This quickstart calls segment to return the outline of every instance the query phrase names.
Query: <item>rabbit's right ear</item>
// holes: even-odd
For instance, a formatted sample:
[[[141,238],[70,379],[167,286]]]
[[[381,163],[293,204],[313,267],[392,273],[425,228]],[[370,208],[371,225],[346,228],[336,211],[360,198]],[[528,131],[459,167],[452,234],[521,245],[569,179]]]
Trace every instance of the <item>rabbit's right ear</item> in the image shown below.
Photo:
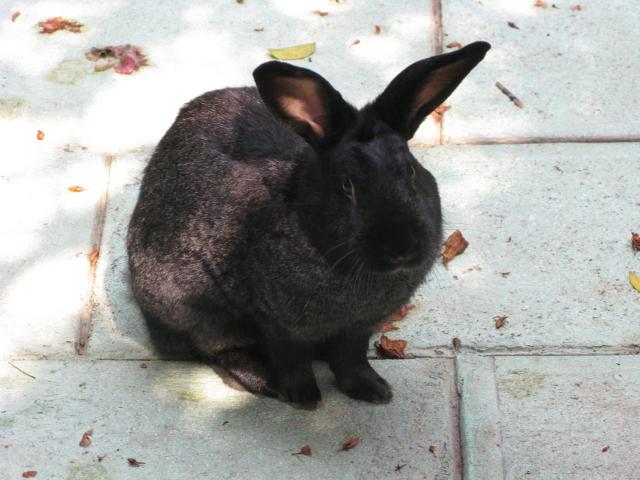
[[[399,133],[403,138],[408,139],[412,138],[423,119],[443,102],[455,89],[460,83],[483,58],[491,46],[485,42],[475,42],[457,51],[443,54],[419,61],[411,65],[395,77],[384,91],[372,104],[373,109],[384,122]]]
[[[253,74],[257,88],[265,104],[275,116],[287,124],[313,147],[327,147],[336,144],[349,125],[355,122],[356,112],[325,79],[311,70],[276,61],[271,61],[261,65],[254,70]]]

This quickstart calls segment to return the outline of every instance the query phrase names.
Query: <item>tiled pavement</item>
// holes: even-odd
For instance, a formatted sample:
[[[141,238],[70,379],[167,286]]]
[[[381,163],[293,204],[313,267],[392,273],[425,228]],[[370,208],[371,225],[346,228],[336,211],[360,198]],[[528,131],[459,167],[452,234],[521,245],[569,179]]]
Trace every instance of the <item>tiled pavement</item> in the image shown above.
[[[0,358],[0,479],[13,479],[32,469],[42,478],[69,479],[295,478],[560,479],[635,479],[639,468],[640,295],[628,285],[627,274],[640,266],[629,245],[630,230],[640,230],[640,84],[637,79],[640,8],[631,2],[582,0],[547,2],[547,8],[533,6],[534,0],[271,1],[187,0],[178,2],[112,1],[1,3],[0,14]],[[123,240],[145,161],[182,103],[205,90],[250,83],[252,68],[268,59],[265,48],[317,41],[317,52],[304,65],[322,74],[358,105],[377,94],[395,73],[414,60],[479,39],[491,42],[494,49],[450,99],[441,125],[429,118],[412,141],[414,153],[436,176],[441,186],[448,232],[460,228],[471,244],[446,270],[439,265],[415,297],[416,308],[390,337],[407,339],[413,360],[375,362],[394,385],[395,399],[390,405],[374,407],[349,400],[334,390],[330,374],[318,366],[325,402],[316,412],[305,412],[227,388],[207,366],[156,360],[130,293]],[[152,64],[131,76],[93,72],[83,53],[91,47],[130,42],[144,48]],[[59,14],[87,24],[83,33],[37,34],[36,22]],[[520,110],[494,87],[499,80],[525,103]],[[362,440],[352,451],[337,452],[349,435]],[[94,430],[90,448],[78,446],[83,431]],[[307,443],[312,447],[312,457],[290,455]],[[506,326],[497,330],[493,319],[507,314]],[[453,336],[463,341],[459,352],[450,348]],[[140,467],[128,466],[127,456],[146,462]],[[22,12],[13,23],[9,18],[16,9]],[[75,184],[87,190],[69,192]]]

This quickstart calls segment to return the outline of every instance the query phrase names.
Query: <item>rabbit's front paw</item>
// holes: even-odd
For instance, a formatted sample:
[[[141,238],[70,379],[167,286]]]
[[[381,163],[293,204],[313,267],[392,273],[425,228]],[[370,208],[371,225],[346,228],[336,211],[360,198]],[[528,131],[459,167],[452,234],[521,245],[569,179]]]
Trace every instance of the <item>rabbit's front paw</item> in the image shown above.
[[[299,374],[288,376],[280,380],[280,392],[285,401],[296,405],[306,409],[316,409],[321,399],[321,394],[312,371],[305,375]]]
[[[336,375],[338,387],[346,394],[355,399],[362,400],[374,403],[387,403],[391,401],[393,395],[391,387],[380,375],[375,372],[371,366],[367,365],[343,370]]]

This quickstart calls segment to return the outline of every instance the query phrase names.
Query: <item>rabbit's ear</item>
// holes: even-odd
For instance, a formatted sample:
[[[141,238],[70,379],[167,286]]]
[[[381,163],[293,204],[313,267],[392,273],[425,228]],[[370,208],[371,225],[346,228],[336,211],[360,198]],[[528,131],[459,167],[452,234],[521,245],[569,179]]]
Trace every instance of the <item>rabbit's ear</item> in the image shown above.
[[[373,103],[372,107],[381,119],[407,140],[411,138],[424,118],[442,103],[455,89],[466,76],[484,57],[490,46],[487,42],[475,42],[457,51],[436,56],[419,61],[409,66],[394,78],[384,91]]]
[[[275,61],[262,64],[254,70],[253,75],[259,92],[264,102],[276,117],[282,120],[314,147],[328,146],[337,142],[348,126],[355,121],[355,110],[343,100],[342,96],[321,76],[310,70]]]

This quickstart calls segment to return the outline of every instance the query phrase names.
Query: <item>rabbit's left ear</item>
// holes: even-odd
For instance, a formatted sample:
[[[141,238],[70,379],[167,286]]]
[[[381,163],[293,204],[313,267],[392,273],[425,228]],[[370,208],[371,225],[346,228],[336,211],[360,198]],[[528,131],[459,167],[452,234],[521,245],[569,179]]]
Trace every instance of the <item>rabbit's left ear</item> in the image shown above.
[[[346,130],[355,120],[355,111],[323,77],[310,70],[281,62],[271,61],[258,66],[253,73],[257,88],[265,104],[277,118],[282,120],[314,147],[327,146],[336,143]]]
[[[381,119],[407,140],[411,138],[425,117],[441,104],[457,87],[466,76],[484,57],[490,46],[487,42],[475,42],[457,51],[432,57],[412,64],[394,78],[381,95],[373,102],[372,107]]]

